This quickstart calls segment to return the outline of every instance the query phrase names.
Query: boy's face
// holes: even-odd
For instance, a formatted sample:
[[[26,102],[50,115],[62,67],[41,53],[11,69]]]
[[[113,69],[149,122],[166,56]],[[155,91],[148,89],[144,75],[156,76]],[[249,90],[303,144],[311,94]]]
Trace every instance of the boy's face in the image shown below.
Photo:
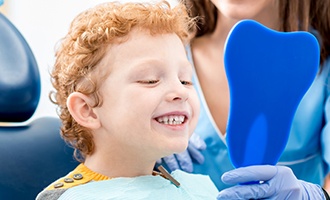
[[[181,41],[177,35],[173,34],[158,35],[152,36],[146,32],[139,30],[133,30],[129,35],[130,39],[120,44],[115,45],[109,48],[99,67],[105,70],[110,70],[110,74],[100,88],[100,93],[103,99],[103,105],[95,109],[101,122],[104,139],[108,141],[112,148],[116,149],[116,146],[127,153],[139,154],[143,153],[144,157],[156,159],[163,156],[182,151],[187,147],[188,141],[195,127],[199,113],[199,103],[197,94],[192,85],[192,76],[193,70],[191,65],[187,59],[184,47]]]

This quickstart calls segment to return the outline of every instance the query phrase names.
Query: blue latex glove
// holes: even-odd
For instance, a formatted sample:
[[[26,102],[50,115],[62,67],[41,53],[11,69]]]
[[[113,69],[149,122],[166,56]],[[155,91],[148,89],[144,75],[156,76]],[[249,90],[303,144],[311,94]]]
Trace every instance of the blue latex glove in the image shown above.
[[[0,7],[4,2],[4,0],[0,0]]]
[[[200,151],[206,149],[206,143],[195,133],[194,132],[189,140],[189,142],[187,150],[183,152],[178,154],[174,154],[163,158],[156,163],[160,164],[164,161],[168,167],[171,171],[178,169],[191,173],[193,170],[193,162],[195,162],[201,165],[204,161],[204,157]]]
[[[261,181],[261,184],[252,184],[238,185],[222,190],[218,195],[217,200],[237,199],[275,199],[286,200],[290,199],[295,200],[321,200],[325,198],[322,188],[320,186],[302,181],[297,179],[290,168],[283,166],[260,165],[258,166],[253,166],[238,168],[230,171],[223,174],[222,181],[226,184],[237,184],[250,182]]]

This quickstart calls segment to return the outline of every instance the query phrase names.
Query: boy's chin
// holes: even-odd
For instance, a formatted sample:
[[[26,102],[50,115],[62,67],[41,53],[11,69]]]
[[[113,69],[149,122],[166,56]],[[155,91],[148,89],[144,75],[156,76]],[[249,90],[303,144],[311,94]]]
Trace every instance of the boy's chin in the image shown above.
[[[157,149],[154,149],[159,153],[158,156],[161,155],[162,157],[166,157],[174,154],[178,154],[183,152],[187,149],[189,140],[186,138],[174,138],[176,139],[165,140],[160,143],[159,142],[157,146],[154,145],[153,147]]]
[[[187,150],[188,144],[187,142],[186,144],[178,145],[174,147],[172,147],[168,154],[169,155],[178,154],[182,153]]]

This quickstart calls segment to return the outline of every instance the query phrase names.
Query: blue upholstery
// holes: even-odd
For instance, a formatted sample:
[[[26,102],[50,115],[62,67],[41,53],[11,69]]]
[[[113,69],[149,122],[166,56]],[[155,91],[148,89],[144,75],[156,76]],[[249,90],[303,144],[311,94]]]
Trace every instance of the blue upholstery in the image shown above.
[[[64,143],[59,134],[60,126],[60,119],[53,117],[43,117],[33,120],[30,119],[33,115],[38,105],[40,94],[40,79],[38,67],[33,54],[29,46],[20,33],[8,19],[0,13],[0,199],[35,199],[36,195],[45,187],[59,177],[64,175],[76,167],[78,163],[73,158],[73,150]]]

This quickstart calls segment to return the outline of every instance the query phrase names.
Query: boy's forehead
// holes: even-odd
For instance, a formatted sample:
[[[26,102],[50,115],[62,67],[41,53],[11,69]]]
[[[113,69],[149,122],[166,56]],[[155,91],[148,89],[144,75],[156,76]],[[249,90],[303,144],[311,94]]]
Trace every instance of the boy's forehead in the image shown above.
[[[184,45],[179,37],[175,33],[159,34],[151,34],[148,30],[144,29],[133,29],[130,33],[124,37],[122,37],[112,43],[108,45],[107,50],[104,57],[99,64],[106,65],[108,69],[110,66],[122,66],[126,64],[130,64],[134,62],[142,63],[154,60],[162,61],[162,60],[170,58],[174,60],[179,59],[187,59],[185,50],[184,49]],[[173,50],[176,53],[172,53]]]
[[[166,51],[165,47],[171,45],[171,48],[177,48],[179,47],[184,48],[184,45],[180,38],[174,33],[162,33],[152,34],[149,30],[140,28],[138,29],[134,29],[127,35],[123,37],[118,38],[118,39],[108,46],[108,52],[110,51],[115,58],[117,58],[124,54],[127,56],[132,56],[137,54],[142,57],[146,57],[150,55],[156,54],[159,51]],[[150,54],[142,54],[147,51]]]
[[[135,26],[129,31],[127,35],[121,37],[117,37],[113,42],[115,44],[119,44],[124,43],[130,40],[134,40],[135,38],[139,38],[143,37],[145,39],[155,38],[159,36],[172,34],[177,36],[179,39],[179,36],[174,32],[170,31],[158,30],[156,31],[152,29],[146,27],[140,26]]]

